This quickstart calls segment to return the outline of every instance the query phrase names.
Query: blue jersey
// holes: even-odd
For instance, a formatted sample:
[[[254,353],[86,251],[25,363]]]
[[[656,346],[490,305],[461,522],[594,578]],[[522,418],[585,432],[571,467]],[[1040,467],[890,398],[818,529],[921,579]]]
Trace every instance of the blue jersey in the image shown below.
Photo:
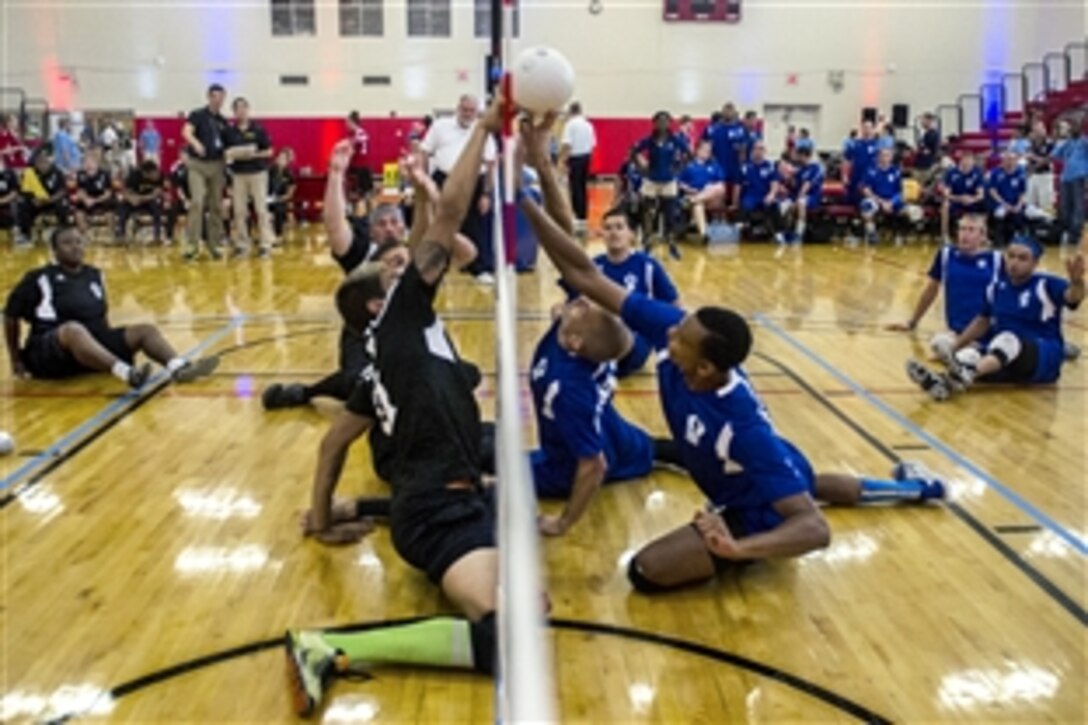
[[[943,182],[951,196],[974,196],[979,190],[984,188],[984,176],[981,170],[976,167],[966,174],[956,166],[946,172]]]
[[[848,156],[851,166],[849,182],[851,186],[855,187],[864,180],[868,171],[876,165],[876,159],[879,151],[877,139],[865,139],[860,137],[853,140],[849,147]]]
[[[988,190],[995,192],[1006,205],[1015,206],[1020,202],[1026,191],[1026,178],[1024,170],[1019,166],[1011,173],[1000,167],[991,171],[988,183]],[[989,200],[992,206],[996,208],[998,204],[990,196]]]
[[[1061,327],[1062,310],[1066,306],[1065,293],[1069,285],[1066,280],[1044,273],[1035,273],[1024,284],[1016,285],[1007,277],[1003,277],[991,285],[986,292],[983,311],[991,320],[990,335],[1009,332],[1022,338],[1033,340],[1038,347],[1039,359],[1031,382],[1053,382],[1059,378],[1064,351],[1064,343]]]
[[[743,124],[738,121],[729,123],[721,122],[708,127],[704,133],[704,139],[711,140],[713,156],[723,171],[726,180],[732,183],[739,181],[742,165],[747,153],[747,131]]]
[[[660,140],[652,136],[647,137],[640,141],[637,147],[638,154],[647,154],[649,168],[647,174],[648,179],[656,183],[668,183],[677,179],[677,172],[682,160],[688,154],[688,147],[680,136],[672,133]]]
[[[688,163],[684,168],[679,177],[680,182],[699,191],[711,184],[725,182],[724,172],[718,163],[712,159],[705,162],[695,159]]]
[[[753,128],[744,127],[745,132],[744,139],[744,149],[743,156],[741,160],[744,163],[748,163],[751,158],[752,149],[758,142],[762,140],[762,132]]]
[[[795,178],[796,188],[795,196],[799,201],[803,198],[810,209],[819,206],[822,200],[822,189],[824,181],[824,168],[818,163],[812,162],[800,168]],[[799,196],[806,183],[808,187],[803,197]]]
[[[775,163],[769,160],[765,160],[760,163],[751,162],[744,165],[742,171],[742,180],[741,203],[742,207],[749,211],[762,205],[764,200],[770,193],[773,184],[778,177]]]
[[[885,169],[878,166],[869,169],[861,185],[868,189],[878,197],[885,200],[890,200],[902,195],[902,175],[898,167],[892,166]]]
[[[677,289],[662,265],[657,259],[642,251],[634,251],[622,262],[614,263],[604,254],[597,255],[593,261],[605,276],[630,292],[637,292],[651,298],[673,304],[678,298]]]
[[[627,193],[638,193],[641,187],[643,178],[641,170],[638,164],[633,162],[628,161],[622,164],[619,171],[620,176],[624,181]]]
[[[959,335],[984,310],[985,298],[988,287],[998,280],[1003,268],[1002,255],[996,251],[981,251],[974,254],[964,254],[953,245],[944,245],[936,254],[928,273],[930,278],[942,284],[944,297],[946,326]]]
[[[624,480],[648,475],[653,463],[653,442],[647,433],[622,419],[612,404],[615,381],[613,363],[597,364],[574,355],[559,345],[557,320],[537,346],[532,363],[530,384],[535,408],[540,446],[531,456],[535,484],[538,495],[544,497],[564,497],[571,492],[579,460],[604,454],[607,462],[606,480]]]
[[[695,482],[712,503],[740,512],[747,534],[773,529],[783,520],[773,507],[774,503],[790,496],[813,492],[814,474],[807,460],[796,448],[777,433],[764,406],[741,368],[732,369],[724,386],[718,390],[699,392],[689,390],[679,368],[668,358],[667,335],[669,329],[680,323],[686,313],[677,307],[657,302],[638,294],[629,294],[620,313],[627,325],[647,337],[659,352],[657,369],[660,399],[670,432],[679,449],[680,458]]]

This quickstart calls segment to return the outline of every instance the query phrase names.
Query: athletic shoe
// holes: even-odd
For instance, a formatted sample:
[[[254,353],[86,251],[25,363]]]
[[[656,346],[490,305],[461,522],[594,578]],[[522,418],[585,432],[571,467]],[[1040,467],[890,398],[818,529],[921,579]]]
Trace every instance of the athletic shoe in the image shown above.
[[[894,246],[898,248],[902,247],[904,244],[904,237],[898,234],[894,236]]]
[[[267,247],[263,247],[259,249],[257,254],[257,258],[262,259],[267,259],[271,257],[271,249]]]
[[[147,363],[138,366],[134,365],[131,367],[128,375],[127,384],[134,390],[140,389],[147,381],[151,374],[151,365]]]
[[[682,256],[678,246],[674,240],[670,239],[668,242],[668,250],[669,254],[672,259],[677,261],[681,260]]]
[[[346,659],[341,652],[328,645],[318,633],[299,630],[285,633],[285,645],[286,667],[288,686],[296,712],[301,717],[309,717],[320,704],[324,692],[330,681],[339,671],[347,669]]]
[[[209,375],[213,373],[219,364],[220,360],[219,356],[210,356],[191,361],[187,361],[184,365],[173,372],[172,377],[175,382],[182,383],[188,383]]]
[[[1066,341],[1064,344],[1063,353],[1063,357],[1066,362],[1075,361],[1081,356],[1081,348],[1073,343]]]
[[[212,260],[218,261],[223,259],[223,253],[218,249],[209,247],[208,252]]]
[[[879,240],[878,235],[875,231],[866,233],[865,237],[865,241],[867,245],[874,246],[878,244]]]
[[[781,232],[776,232],[774,236],[775,243],[780,246],[784,246],[787,242],[785,235]]]
[[[262,395],[262,404],[265,410],[272,410],[300,406],[306,404],[307,400],[305,386],[298,384],[283,385],[278,383],[267,387]]]
[[[14,241],[15,248],[27,248],[32,246],[31,240],[26,236],[21,233],[16,233]]]
[[[475,280],[478,284],[486,286],[491,286],[495,284],[495,279],[494,275],[488,272],[481,272],[475,276]]]
[[[198,254],[198,252],[194,250],[186,250],[182,255],[183,260],[186,262],[191,263],[196,261]]]
[[[921,501],[946,498],[947,492],[945,482],[922,463],[914,461],[903,461],[896,464],[892,470],[893,480],[900,481],[912,480],[922,482],[923,488],[918,500]]]
[[[977,373],[974,365],[965,364],[954,353],[946,362],[948,369],[948,373],[947,377],[951,385],[954,392],[963,392],[972,384]]]
[[[920,388],[931,396],[934,400],[941,401],[947,400],[951,394],[951,388],[946,376],[935,373],[918,361],[911,359],[906,363],[906,371],[911,380],[917,384]]]

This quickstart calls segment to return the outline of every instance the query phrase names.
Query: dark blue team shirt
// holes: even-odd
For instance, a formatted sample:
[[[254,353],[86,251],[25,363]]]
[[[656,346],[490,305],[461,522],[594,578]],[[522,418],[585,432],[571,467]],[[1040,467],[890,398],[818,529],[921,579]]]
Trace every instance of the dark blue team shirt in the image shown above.
[[[624,261],[617,264],[609,260],[607,254],[599,254],[592,260],[606,277],[631,292],[637,292],[657,300],[673,304],[678,298],[677,289],[663,266],[657,259],[642,251],[634,251]]]
[[[956,167],[946,171],[943,181],[950,194],[954,196],[971,196],[984,187],[985,181],[982,171],[976,167],[966,174]]]
[[[741,167],[747,156],[748,131],[739,120],[729,123],[720,122],[707,127],[703,134],[703,138],[711,141],[713,157],[721,168],[727,181],[736,182],[740,180]]]
[[[639,142],[637,149],[639,154],[647,154],[649,168],[647,174],[649,180],[658,183],[666,183],[676,180],[678,170],[683,159],[690,151],[680,135],[670,134],[661,140],[657,140],[652,135]]]
[[[784,520],[772,506],[786,497],[813,491],[814,473],[804,455],[777,433],[764,406],[740,366],[731,370],[726,385],[715,391],[697,392],[688,389],[680,370],[668,357],[667,332],[685,317],[685,310],[633,293],[626,298],[621,311],[624,323],[647,338],[659,352],[657,368],[660,400],[670,432],[679,449],[681,460],[697,485],[712,503],[740,511],[748,534],[772,529]]]
[[[627,161],[622,164],[619,171],[620,176],[624,179],[627,193],[637,193],[641,187],[643,178],[641,170],[637,163]]]
[[[990,335],[995,336],[1003,332],[1009,332],[1023,338],[1033,340],[1038,347],[1039,357],[1031,382],[1053,382],[1059,378],[1064,355],[1064,343],[1061,326],[1062,308],[1069,306],[1065,300],[1065,293],[1069,285],[1066,280],[1044,273],[1036,273],[1022,285],[1016,285],[1007,277],[1003,277],[989,287],[985,295],[982,313],[990,317],[991,323]]]
[[[721,183],[725,181],[725,175],[719,163],[713,159],[703,162],[695,158],[685,166],[679,177],[680,182],[699,191],[713,183]]]
[[[615,376],[615,363],[596,364],[572,354],[558,344],[558,319],[538,344],[533,357],[530,382],[536,416],[540,446],[531,456],[537,494],[544,497],[565,496],[570,493],[579,460],[604,453],[608,468],[606,480],[611,481],[637,478],[649,474],[653,460],[653,443],[648,434],[624,420],[612,405]]]
[[[806,182],[809,186],[804,198],[810,209],[820,205],[822,198],[822,189],[825,176],[823,167],[818,163],[812,162],[800,168],[796,176],[796,188],[795,195],[800,200],[799,195]]]
[[[864,180],[868,171],[876,165],[876,159],[879,152],[879,144],[877,139],[864,139],[859,137],[851,142],[847,151],[847,156],[851,163],[850,181],[852,186],[856,186]]]
[[[772,185],[778,176],[775,164],[768,159],[760,163],[751,162],[744,165],[742,171],[742,182],[741,203],[744,208],[749,209],[760,206],[771,191]]]
[[[944,297],[946,326],[953,331],[960,334],[984,309],[986,292],[990,285],[997,281],[1003,270],[1002,256],[998,251],[981,251],[974,254],[964,254],[953,245],[944,245],[935,255],[928,273],[930,278],[942,284]]]
[[[1019,203],[1026,191],[1026,176],[1024,170],[1018,166],[1012,173],[1008,172],[1003,168],[999,167],[991,171],[988,184],[988,190],[996,191],[997,195],[1008,205],[1015,206]],[[991,196],[990,201],[992,206],[996,207],[997,203],[993,201]]]
[[[867,188],[880,198],[885,200],[889,200],[901,195],[902,191],[902,177],[900,169],[893,165],[884,170],[879,167],[873,167],[868,170],[861,185]]]

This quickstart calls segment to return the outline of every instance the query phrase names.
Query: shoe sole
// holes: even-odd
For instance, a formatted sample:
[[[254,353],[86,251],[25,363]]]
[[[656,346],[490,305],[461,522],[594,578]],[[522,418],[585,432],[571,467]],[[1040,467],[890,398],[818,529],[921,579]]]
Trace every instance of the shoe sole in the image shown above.
[[[179,370],[173,379],[180,383],[188,383],[211,374],[216,370],[221,359],[217,356],[212,356],[195,360],[187,366]]]
[[[309,717],[314,711],[314,701],[306,691],[299,664],[295,652],[294,644],[290,633],[286,633],[284,641],[285,652],[287,685],[294,709],[298,716],[305,718]]]
[[[147,383],[151,376],[151,365],[146,363],[137,368],[139,373],[127,382],[132,390],[138,390],[144,387]]]

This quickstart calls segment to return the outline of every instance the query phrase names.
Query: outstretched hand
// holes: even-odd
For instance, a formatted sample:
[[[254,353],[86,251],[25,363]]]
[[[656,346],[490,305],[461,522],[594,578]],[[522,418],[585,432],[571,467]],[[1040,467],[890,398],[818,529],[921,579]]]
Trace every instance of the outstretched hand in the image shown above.
[[[343,139],[336,144],[332,150],[329,162],[329,172],[343,174],[348,168],[353,151],[352,147],[352,143],[350,139]]]
[[[1079,252],[1077,254],[1067,259],[1066,264],[1067,273],[1070,281],[1075,283],[1083,281],[1085,276],[1085,262],[1083,254]]]
[[[550,158],[549,154],[551,137],[551,132],[557,118],[556,112],[551,111],[536,119],[525,117],[519,121],[519,131],[521,143],[525,148],[526,160],[529,165],[538,169],[546,167]]]
[[[501,92],[496,92],[489,106],[482,117],[481,122],[485,129],[492,133],[498,133],[502,131],[505,101]]]

